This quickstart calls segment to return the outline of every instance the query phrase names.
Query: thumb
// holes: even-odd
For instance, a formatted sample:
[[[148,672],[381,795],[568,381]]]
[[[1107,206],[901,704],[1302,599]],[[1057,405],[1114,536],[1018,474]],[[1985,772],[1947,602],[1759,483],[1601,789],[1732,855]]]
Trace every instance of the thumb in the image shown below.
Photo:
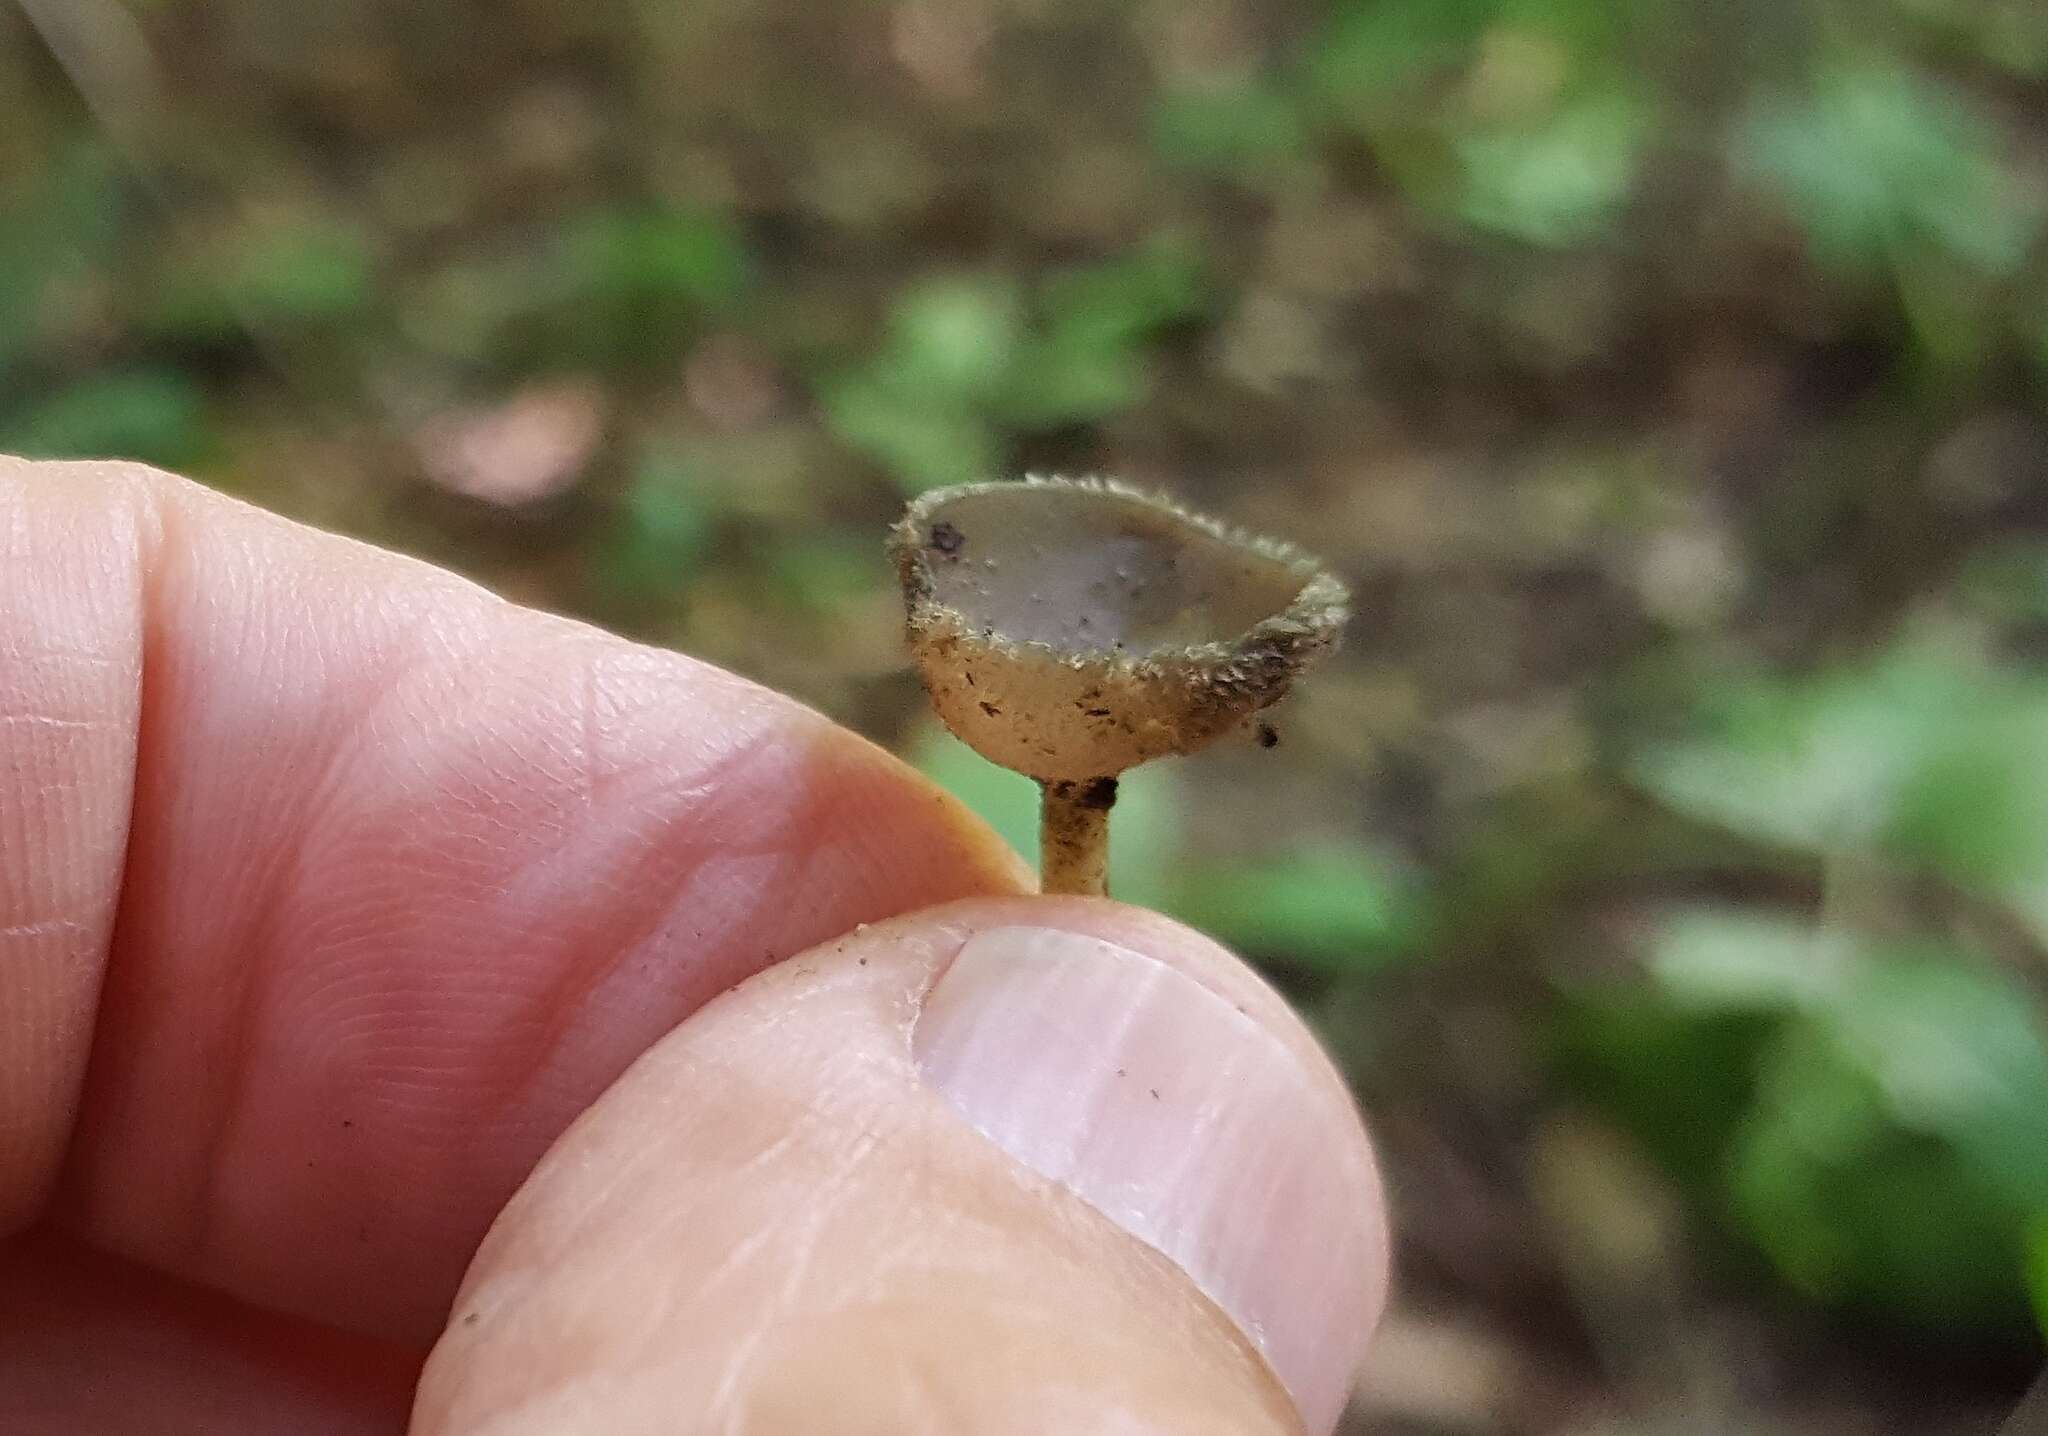
[[[1025,898],[964,901],[861,930],[768,970],[701,1010],[648,1053],[564,1135],[503,1213],[475,1259],[418,1391],[413,1433],[888,1432],[1323,1432],[1332,1428],[1386,1287],[1386,1231],[1375,1168],[1349,1097],[1296,1018],[1236,959],[1164,918],[1098,901]]]

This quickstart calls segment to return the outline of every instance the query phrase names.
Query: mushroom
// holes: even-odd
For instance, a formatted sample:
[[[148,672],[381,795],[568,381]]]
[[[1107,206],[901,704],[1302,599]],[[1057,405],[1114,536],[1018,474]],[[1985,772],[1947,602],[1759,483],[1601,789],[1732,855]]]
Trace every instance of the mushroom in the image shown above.
[[[1334,648],[1348,609],[1345,589],[1313,560],[1287,544],[1246,535],[1159,498],[1104,479],[1031,478],[937,489],[915,500],[891,532],[890,546],[905,593],[909,641],[925,686],[946,726],[984,757],[1037,780],[1042,788],[1041,881],[1045,892],[1101,894],[1106,890],[1107,826],[1118,774],[1155,756],[1194,751],[1245,725],[1284,694],[1297,674]]]

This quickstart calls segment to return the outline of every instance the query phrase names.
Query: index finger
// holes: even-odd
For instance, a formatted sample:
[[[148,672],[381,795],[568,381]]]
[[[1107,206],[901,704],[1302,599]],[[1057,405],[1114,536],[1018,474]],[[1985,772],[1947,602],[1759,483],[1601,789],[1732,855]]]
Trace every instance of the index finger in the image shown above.
[[[961,896],[1019,890],[1021,865],[956,804],[884,753],[799,706],[712,668],[509,605],[430,567],[298,527],[157,473],[125,465],[31,465],[0,459],[0,1232],[47,1213],[100,1245],[249,1300],[386,1336],[430,1335],[492,1215],[555,1136],[658,1035],[743,976],[859,923]]]

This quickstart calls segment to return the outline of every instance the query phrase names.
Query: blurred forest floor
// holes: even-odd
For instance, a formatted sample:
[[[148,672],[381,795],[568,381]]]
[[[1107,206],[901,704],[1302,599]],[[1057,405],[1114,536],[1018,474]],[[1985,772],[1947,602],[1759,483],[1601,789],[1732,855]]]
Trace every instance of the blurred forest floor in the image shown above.
[[[2037,1366],[2048,1281],[2048,426],[2048,12],[2032,1],[1131,0],[495,0],[31,0],[0,8],[0,451],[145,457],[292,515],[446,562],[509,595],[693,653],[794,693],[919,762],[1031,850],[1031,792],[934,731],[906,665],[880,535],[908,493],[1024,470],[1113,473],[1314,548],[1353,582],[1359,609],[1344,655],[1279,712],[1277,751],[1244,745],[1136,776],[1116,825],[1118,895],[1168,909],[1236,943],[1306,1009],[1351,1073],[1380,1143],[1398,1217],[1400,1296],[1347,1429],[1354,1433],[1991,1432]]]

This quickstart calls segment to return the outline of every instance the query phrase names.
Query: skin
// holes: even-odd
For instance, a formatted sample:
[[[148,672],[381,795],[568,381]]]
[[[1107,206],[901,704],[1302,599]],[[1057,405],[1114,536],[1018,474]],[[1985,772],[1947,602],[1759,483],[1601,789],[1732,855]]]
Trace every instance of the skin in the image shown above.
[[[872,745],[731,675],[510,605],[431,567],[305,529],[145,468],[0,460],[0,1429],[29,1433],[844,1431],[1300,1431],[1296,1408],[1246,1336],[1174,1263],[1062,1189],[1035,1178],[923,1089],[906,1058],[906,1016],[973,933],[1025,922],[1099,936],[1157,957],[1233,1003],[1313,1074],[1300,1120],[1343,1153],[1344,1202],[1378,1203],[1356,1118],[1304,1029],[1234,957],[1161,919],[1100,901],[1027,898],[1028,871],[959,806]]]

